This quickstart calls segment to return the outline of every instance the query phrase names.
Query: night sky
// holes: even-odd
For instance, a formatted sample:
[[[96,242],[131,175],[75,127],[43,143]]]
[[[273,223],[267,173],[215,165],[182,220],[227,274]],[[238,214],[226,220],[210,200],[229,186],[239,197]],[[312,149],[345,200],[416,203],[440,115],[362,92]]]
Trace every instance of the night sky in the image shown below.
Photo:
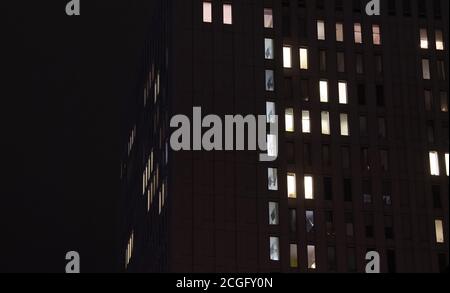
[[[0,67],[2,71],[1,102],[0,110],[2,169],[0,189],[0,215],[1,247],[0,272],[64,272],[66,251],[75,250],[81,254],[81,272],[117,271],[117,247],[117,202],[119,194],[119,179],[120,99],[132,96],[135,92],[141,57],[148,28],[148,3],[136,0],[118,1],[81,0],[81,16],[70,17],[65,14],[66,0],[53,1],[8,1],[14,3],[2,4],[2,17],[7,23],[3,27],[1,46],[2,50]]]

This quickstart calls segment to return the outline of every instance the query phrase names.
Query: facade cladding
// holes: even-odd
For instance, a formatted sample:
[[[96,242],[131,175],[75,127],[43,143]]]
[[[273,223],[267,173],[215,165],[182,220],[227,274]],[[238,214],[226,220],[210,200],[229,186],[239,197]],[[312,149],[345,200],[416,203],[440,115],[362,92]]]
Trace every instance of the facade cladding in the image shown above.
[[[128,103],[122,163],[123,200],[122,204],[123,236],[121,263],[126,272],[364,272],[366,251],[377,251],[381,255],[381,272],[438,272],[448,268],[448,148],[448,1],[381,0],[381,16],[368,16],[365,11],[366,1],[322,0],[170,0],[154,0],[152,20],[138,97]],[[202,107],[202,115],[253,114],[271,116],[274,112],[279,116],[278,159],[273,162],[260,162],[256,151],[171,151],[169,122],[173,115],[184,114],[191,118],[193,106]]]

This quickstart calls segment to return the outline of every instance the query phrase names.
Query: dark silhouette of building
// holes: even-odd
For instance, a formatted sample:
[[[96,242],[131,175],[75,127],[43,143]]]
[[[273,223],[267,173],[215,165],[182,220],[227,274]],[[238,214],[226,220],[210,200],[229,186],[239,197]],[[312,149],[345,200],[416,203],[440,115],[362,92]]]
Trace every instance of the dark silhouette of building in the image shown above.
[[[448,266],[448,45],[448,1],[396,0],[381,0],[381,16],[367,16],[365,8],[367,1],[314,0],[152,0],[150,29],[137,97],[124,101],[121,216],[122,222],[122,253],[120,261],[124,270],[131,272],[169,271],[174,272],[365,272],[367,251],[377,251],[381,256],[381,272],[440,272]],[[184,114],[190,117],[194,106],[202,107],[203,115],[256,114],[276,113],[279,117],[278,158],[275,162],[260,162],[255,151],[175,152],[170,149],[170,120],[173,115]]]

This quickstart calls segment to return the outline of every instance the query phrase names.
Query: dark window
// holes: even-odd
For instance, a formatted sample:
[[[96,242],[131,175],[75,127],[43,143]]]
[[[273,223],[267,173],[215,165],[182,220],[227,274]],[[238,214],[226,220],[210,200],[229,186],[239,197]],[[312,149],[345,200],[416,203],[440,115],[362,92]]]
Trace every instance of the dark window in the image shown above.
[[[333,212],[331,211],[326,211],[325,214],[326,226],[327,236],[332,237],[334,237],[335,234],[334,229],[334,219]]]
[[[364,72],[364,58],[362,54],[356,54],[356,70],[357,74],[363,74]]]
[[[385,139],[387,136],[387,132],[386,119],[384,117],[380,117],[379,119],[378,117],[378,137],[382,139]]]
[[[303,8],[307,7],[306,6],[305,4],[306,0],[298,0],[298,7]]]
[[[380,163],[381,169],[384,173],[385,172],[389,171],[389,154],[388,150],[380,150]]]
[[[332,162],[330,150],[330,146],[328,145],[323,145],[322,148],[322,156],[323,166],[326,167],[330,167],[332,164]]]
[[[433,3],[434,16],[436,19],[440,19],[442,18],[442,14],[441,9],[442,9],[441,4],[441,0],[434,0]]]
[[[392,204],[392,186],[391,182],[386,182],[388,181],[382,183],[382,196],[383,202],[385,206],[391,206]]]
[[[350,169],[350,161],[351,163],[350,154],[350,148],[346,146],[342,147],[342,167],[345,169]]]
[[[310,167],[312,166],[312,162],[311,145],[309,144],[304,144],[303,151],[304,156],[304,161],[305,167]]]
[[[324,187],[324,199],[330,201],[333,199],[332,184],[332,178],[328,177],[324,177],[323,179]]]
[[[352,202],[353,198],[352,187],[352,180],[347,178],[345,179],[344,180],[344,201],[347,202]]]
[[[375,57],[375,61],[376,73],[378,74],[382,74],[383,72],[383,60],[381,55],[376,55]]]
[[[427,132],[428,142],[432,144],[433,143],[435,142],[435,134],[434,121],[428,121],[427,124]]]
[[[295,164],[295,147],[294,143],[290,142],[289,141],[286,145],[287,149],[287,160],[289,164]]]
[[[427,14],[427,12],[426,1],[430,1],[428,0],[418,0],[418,7],[419,17],[425,18]]]
[[[373,238],[374,236],[374,222],[373,215],[370,214],[366,214],[365,217],[365,234],[366,238]]]
[[[433,184],[432,189],[433,203],[433,207],[436,209],[441,209],[442,207],[441,197],[440,192],[440,186],[434,185]]]
[[[363,183],[362,189],[363,187],[363,200],[364,204],[371,204],[373,203],[372,192],[372,185],[371,181],[366,179],[367,180],[363,180],[362,185]]]
[[[336,248],[333,246],[329,246],[327,250],[327,252],[328,258],[327,256],[328,262],[327,261],[328,266],[328,271],[335,271],[336,269]]]
[[[446,254],[442,253],[441,253],[439,254],[438,255],[438,263],[440,272],[443,273],[449,270],[448,265]]]
[[[403,0],[403,15],[408,17],[411,16],[411,0]]]
[[[348,248],[347,251],[347,268],[349,272],[356,272],[357,268],[356,267],[356,253],[354,248]]]
[[[396,0],[391,0],[389,1],[388,2],[388,7],[389,15],[394,16],[396,15]]]
[[[293,96],[293,90],[292,81],[292,77],[285,77],[284,82],[285,80],[285,96],[287,99],[291,99]]]
[[[353,11],[356,13],[361,13],[361,10],[362,4],[361,0],[353,0]]]
[[[300,39],[307,39],[308,35],[307,22],[305,18],[300,18],[298,19],[298,23],[299,35]]]
[[[345,72],[345,56],[344,52],[337,52],[337,70],[340,74],[341,73]]]
[[[295,233],[297,230],[297,213],[295,209],[290,209],[289,212],[289,219],[290,223],[289,228],[290,226],[290,231],[291,233]]]
[[[433,98],[431,90],[426,90],[424,91],[425,109],[428,111],[432,111],[433,105]]]
[[[353,237],[354,235],[354,231],[353,214],[351,213],[345,213],[345,217],[346,231],[346,236],[349,237]]]
[[[336,0],[335,3],[335,10],[338,11],[343,11],[343,1],[345,0]]]
[[[368,134],[368,126],[367,117],[365,116],[360,116],[359,120],[360,130],[360,135],[363,136],[367,136]]]
[[[394,235],[393,220],[392,216],[385,216],[385,238],[390,240],[394,239]]]
[[[377,106],[380,107],[384,107],[385,105],[384,91],[384,87],[381,85],[376,85],[376,98]]]
[[[388,250],[387,253],[387,261],[388,273],[396,273],[396,255],[394,250]]]
[[[282,25],[282,29],[283,37],[291,37],[291,25],[290,10],[285,8],[283,11]]]
[[[316,0],[316,3],[317,9],[322,10],[323,10],[325,6],[324,5],[324,0]]]
[[[320,50],[319,54],[319,58],[320,70],[322,72],[326,72],[327,68],[327,52],[324,50]]]
[[[300,83],[301,91],[301,93],[303,101],[308,101],[310,100],[309,89],[309,81],[306,79],[302,79]]]
[[[358,101],[359,105],[363,106],[366,105],[366,94],[365,85],[363,84],[358,84],[357,89]]]

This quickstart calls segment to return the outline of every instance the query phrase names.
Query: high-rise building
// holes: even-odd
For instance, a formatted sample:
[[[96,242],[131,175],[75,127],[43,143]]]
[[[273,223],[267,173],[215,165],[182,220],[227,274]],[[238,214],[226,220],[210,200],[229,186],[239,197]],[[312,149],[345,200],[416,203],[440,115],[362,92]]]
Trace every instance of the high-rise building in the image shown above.
[[[152,0],[151,21],[137,98],[128,101],[123,134],[121,222],[122,249],[121,264],[125,271],[216,272],[365,272],[367,251],[376,251],[381,256],[381,272],[439,272],[448,267],[448,206],[449,143],[448,128],[448,0],[381,0],[381,16],[366,15],[366,1],[320,0]],[[175,151],[170,148],[171,118],[179,113],[192,117],[193,107],[201,107],[203,115],[267,115],[269,124],[273,113],[279,115],[278,158],[272,162],[260,162],[256,151]]]

